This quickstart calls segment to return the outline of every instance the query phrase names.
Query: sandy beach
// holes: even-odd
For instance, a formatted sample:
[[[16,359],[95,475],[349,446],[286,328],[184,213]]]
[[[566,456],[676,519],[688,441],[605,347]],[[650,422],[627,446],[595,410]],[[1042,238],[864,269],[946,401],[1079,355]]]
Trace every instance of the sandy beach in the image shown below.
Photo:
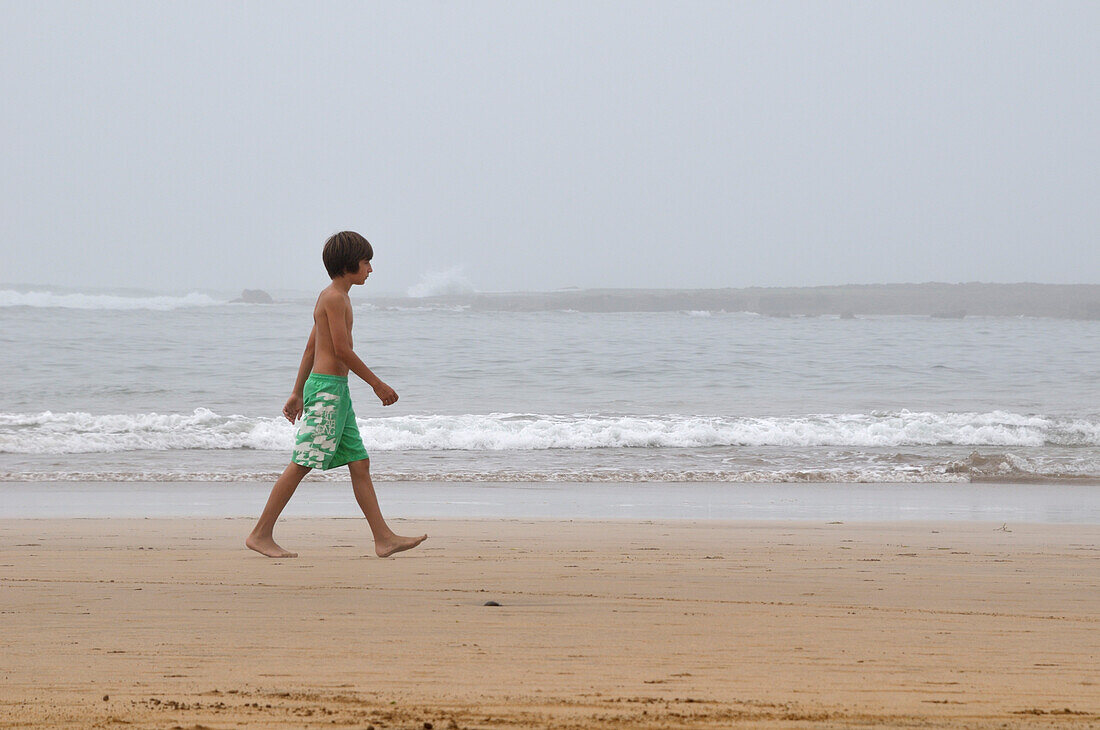
[[[363,520],[290,518],[275,535],[301,558],[269,561],[241,547],[249,519],[8,519],[0,521],[1,614],[0,727],[300,728],[607,727],[841,727],[874,725],[938,727],[1100,726],[1100,543],[1096,526],[973,522],[788,522],[481,520],[394,520],[395,528],[432,535],[422,547],[391,559],[373,558]]]

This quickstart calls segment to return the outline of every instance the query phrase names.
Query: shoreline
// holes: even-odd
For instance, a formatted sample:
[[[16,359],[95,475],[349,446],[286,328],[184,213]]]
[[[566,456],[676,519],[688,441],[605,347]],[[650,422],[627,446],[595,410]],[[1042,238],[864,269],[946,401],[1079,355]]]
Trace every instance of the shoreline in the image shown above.
[[[1093,727],[1100,721],[1100,683],[1092,675],[1100,648],[1098,607],[1100,542],[1093,526],[964,522],[630,521],[391,519],[396,531],[428,531],[425,545],[391,559],[372,558],[369,533],[362,519],[288,518],[276,528],[276,539],[301,557],[271,561],[242,547],[250,519],[184,519],[0,519],[0,576],[5,624],[0,707],[0,727],[55,728],[121,723],[131,727],[334,727],[540,728],[595,727],[765,728],[909,725],[938,728]]]
[[[655,482],[614,483],[524,482],[374,482],[384,514],[409,518],[595,520],[834,520],[876,522],[905,521],[972,521],[1053,524],[1100,524],[1100,483],[1086,481],[1079,483],[781,483]],[[272,485],[266,482],[0,482],[0,518],[245,517],[259,515]],[[304,481],[286,509],[286,517],[361,517],[348,480]]]

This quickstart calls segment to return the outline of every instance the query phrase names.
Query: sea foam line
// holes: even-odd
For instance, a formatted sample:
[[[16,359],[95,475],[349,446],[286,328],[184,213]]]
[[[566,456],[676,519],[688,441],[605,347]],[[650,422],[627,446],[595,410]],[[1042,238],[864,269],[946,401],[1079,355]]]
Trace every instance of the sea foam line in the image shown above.
[[[413,415],[360,419],[357,423],[369,451],[442,450],[498,451],[559,449],[630,448],[698,448],[728,446],[837,447],[966,446],[985,447],[1100,447],[1100,422],[995,411],[988,413],[945,413],[900,411],[863,414],[823,414],[781,417],[735,417],[663,415],[635,416],[588,414],[558,415],[506,413],[447,415]],[[95,415],[82,412],[0,413],[0,453],[49,454],[192,449],[253,449],[279,451],[291,448],[295,427],[281,419],[218,414],[199,407],[190,414],[164,414],[152,413]]]
[[[194,292],[181,296],[132,297],[103,294],[92,294],[74,293],[62,294],[45,291],[32,291],[22,292],[10,290],[0,290],[0,307],[15,307],[20,306],[40,308],[62,308],[92,310],[156,310],[163,311],[187,307],[201,307],[226,303],[204,294]]]
[[[709,482],[749,484],[762,483],[959,483],[967,482],[1043,483],[1098,483],[1100,472],[1094,463],[1092,473],[1082,473],[1066,465],[1034,460],[1005,458],[1001,455],[988,464],[945,463],[916,466],[883,467],[877,466],[800,469],[722,469],[716,470],[685,468],[650,469],[560,468],[552,470],[524,469],[473,470],[467,469],[375,469],[372,473],[376,481],[394,482],[555,483],[686,483]],[[281,475],[277,470],[223,469],[192,470],[161,468],[122,470],[116,469],[98,470],[0,471],[0,482],[273,482]],[[340,469],[326,472],[314,471],[306,478],[311,481],[348,482],[348,472]]]

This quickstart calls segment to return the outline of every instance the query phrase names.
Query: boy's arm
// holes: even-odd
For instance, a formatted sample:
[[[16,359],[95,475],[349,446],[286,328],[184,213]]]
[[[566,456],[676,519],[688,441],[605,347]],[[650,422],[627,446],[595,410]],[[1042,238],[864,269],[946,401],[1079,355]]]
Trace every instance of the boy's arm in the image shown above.
[[[342,301],[332,297],[325,302],[325,310],[335,354],[349,369],[371,386],[384,405],[390,405],[398,400],[396,392],[375,375],[351,349],[346,315],[351,306],[346,300]]]
[[[313,367],[315,349],[316,323],[312,330],[305,349],[292,393],[284,406],[283,414],[293,424],[301,414],[303,409],[303,396],[304,384]]]

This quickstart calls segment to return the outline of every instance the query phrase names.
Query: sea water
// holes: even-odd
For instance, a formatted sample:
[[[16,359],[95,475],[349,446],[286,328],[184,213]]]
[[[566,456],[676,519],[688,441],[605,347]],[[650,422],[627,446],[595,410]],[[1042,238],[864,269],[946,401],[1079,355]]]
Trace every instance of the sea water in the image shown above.
[[[703,311],[610,313],[479,311],[407,301],[407,306],[375,306],[356,293],[355,349],[370,368],[401,395],[397,404],[383,408],[367,384],[349,377],[359,425],[377,480],[426,482],[560,483],[705,482],[713,483],[1096,482],[1100,472],[1100,322],[1038,318],[884,316],[771,318],[748,313]],[[146,297],[5,290],[0,299],[0,481],[147,482],[272,481],[288,462],[295,428],[279,414],[291,389],[312,321],[312,299],[289,299],[266,305],[233,303],[205,294]],[[347,479],[345,469],[308,479]]]

